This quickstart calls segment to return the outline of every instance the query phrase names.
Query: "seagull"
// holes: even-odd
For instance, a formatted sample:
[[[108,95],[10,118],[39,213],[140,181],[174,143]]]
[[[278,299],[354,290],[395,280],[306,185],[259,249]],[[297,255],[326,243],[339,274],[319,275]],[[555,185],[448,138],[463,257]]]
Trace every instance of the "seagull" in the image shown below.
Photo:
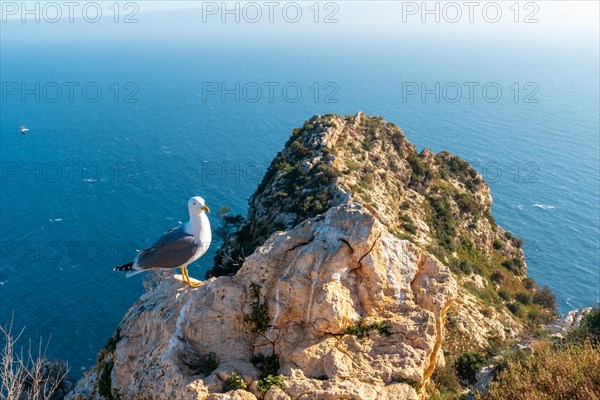
[[[29,131],[29,129],[22,125],[21,127],[20,125],[20,133],[24,135]]]
[[[209,219],[206,214],[210,209],[205,204],[205,200],[197,195],[188,200],[189,221],[164,233],[150,248],[141,251],[133,261],[114,268],[115,271],[127,271],[127,277],[152,269],[170,269],[181,268],[183,280],[191,287],[197,287],[201,283],[191,281],[186,267],[205,254],[211,244],[211,231]]]

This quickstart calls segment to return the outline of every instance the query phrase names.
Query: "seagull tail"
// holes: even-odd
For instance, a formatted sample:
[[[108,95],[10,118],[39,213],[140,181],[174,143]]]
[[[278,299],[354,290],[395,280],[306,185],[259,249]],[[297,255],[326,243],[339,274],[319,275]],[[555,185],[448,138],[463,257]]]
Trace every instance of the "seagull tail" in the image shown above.
[[[139,273],[144,272],[144,270],[135,268],[134,264],[135,263],[132,262],[118,266],[113,269],[116,271],[126,271],[126,277],[130,277]]]
[[[115,266],[114,271],[129,271],[133,270],[133,262],[130,262],[116,267]]]

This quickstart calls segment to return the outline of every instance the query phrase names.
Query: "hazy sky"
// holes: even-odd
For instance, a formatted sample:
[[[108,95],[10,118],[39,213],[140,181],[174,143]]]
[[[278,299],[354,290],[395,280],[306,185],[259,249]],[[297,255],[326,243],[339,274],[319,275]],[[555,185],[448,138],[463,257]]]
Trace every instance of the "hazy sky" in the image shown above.
[[[317,8],[314,1],[270,1],[242,2],[200,1],[123,1],[119,2],[119,20],[131,15],[143,24],[144,16],[153,13],[152,20],[158,15],[164,15],[163,24],[177,25],[176,13],[169,12],[175,10],[185,14],[185,9],[197,16],[195,22],[203,25],[222,24],[222,18],[231,27],[239,17],[239,24],[250,29],[280,33],[289,25],[310,27],[313,31],[332,31],[331,24],[325,24],[326,19],[333,23],[336,31],[365,34],[369,32],[396,35],[408,33],[446,34],[501,35],[532,35],[542,37],[599,40],[599,1],[570,1],[565,0],[537,1],[454,1],[353,1],[319,2]],[[68,19],[69,10],[66,1],[1,1],[2,21],[5,28],[24,19],[28,23],[35,23],[35,11],[28,14],[25,9],[36,10],[42,24],[53,25],[48,21],[54,19],[58,9],[61,14],[61,21]],[[74,18],[81,18],[86,5],[88,15],[93,20],[96,8],[89,3],[100,4],[104,20],[114,18],[114,1],[93,1],[76,1],[73,11]],[[292,25],[298,9],[303,15]],[[239,10],[229,14],[224,12],[225,8],[230,9]],[[269,15],[272,16],[273,23],[269,23]],[[153,29],[148,23],[144,28]]]

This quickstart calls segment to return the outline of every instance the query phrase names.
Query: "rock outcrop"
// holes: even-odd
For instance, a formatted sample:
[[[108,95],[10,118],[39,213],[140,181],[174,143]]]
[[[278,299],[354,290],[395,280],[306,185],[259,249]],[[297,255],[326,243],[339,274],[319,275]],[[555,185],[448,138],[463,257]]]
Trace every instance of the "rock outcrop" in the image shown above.
[[[584,308],[572,310],[561,316],[551,323],[547,327],[551,335],[557,338],[563,339],[567,337],[569,333],[578,328],[586,314],[590,313],[592,310],[591,306],[587,308]]]
[[[268,399],[273,400],[418,399],[435,369],[462,352],[486,349],[492,343],[522,337],[527,319],[542,319],[550,313],[530,293],[538,293],[534,282],[525,277],[526,268],[520,241],[496,225],[490,214],[492,200],[489,189],[479,174],[465,162],[447,153],[418,152],[397,127],[377,117],[372,118],[359,113],[355,116],[315,116],[294,132],[275,159],[251,200],[247,219],[219,250],[207,281],[197,288],[189,288],[173,278],[164,279],[131,307],[104,350],[99,355],[96,367],[86,373],[68,399]]]
[[[174,279],[167,279],[151,292],[144,294],[130,310],[120,325],[113,349],[103,357],[93,377],[82,380],[70,398],[98,398],[98,386],[109,382],[110,391],[129,398],[184,399],[215,399],[236,398],[218,394],[235,371],[255,395],[260,395],[257,386],[262,373],[254,359],[273,356],[280,368],[275,372],[284,376],[283,384],[267,392],[266,398],[331,400],[340,398],[385,399],[417,398],[416,390],[433,373],[444,337],[445,314],[456,294],[456,283],[448,268],[407,240],[400,240],[388,231],[369,210],[356,203],[346,203],[331,209],[322,215],[305,221],[289,231],[276,233],[246,259],[238,274],[232,277],[213,278],[196,289],[187,288]],[[204,375],[194,373],[211,352],[216,357],[216,369]],[[252,301],[259,306],[264,323],[253,320]],[[247,392],[238,398],[256,398]]]
[[[521,241],[499,227],[490,215],[492,200],[489,188],[480,175],[463,160],[446,152],[435,154],[426,149],[418,153],[414,145],[407,140],[401,129],[379,117],[370,117],[358,112],[355,116],[324,115],[314,117],[295,130],[282,151],[275,157],[262,182],[250,200],[247,222],[226,241],[216,256],[214,266],[206,276],[232,275],[238,271],[244,259],[276,231],[290,229],[305,219],[321,214],[330,208],[348,201],[359,202],[371,211],[388,230],[397,237],[409,240],[434,255],[460,277],[461,303],[450,310],[456,351],[483,349],[493,340],[517,339],[525,330],[520,319],[526,319],[529,314],[550,318],[549,312],[536,305],[524,307],[513,299],[514,295],[535,289],[525,287],[526,266]],[[511,293],[503,299],[498,294],[508,289]]]

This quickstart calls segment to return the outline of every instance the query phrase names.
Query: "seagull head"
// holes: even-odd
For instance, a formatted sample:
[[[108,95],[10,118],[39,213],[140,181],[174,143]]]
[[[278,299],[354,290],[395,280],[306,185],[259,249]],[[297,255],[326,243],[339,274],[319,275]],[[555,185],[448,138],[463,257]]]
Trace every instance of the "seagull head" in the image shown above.
[[[196,196],[189,199],[188,204],[188,208],[190,215],[199,215],[203,213],[204,212],[210,212],[210,209],[205,205],[205,201],[202,197]]]

